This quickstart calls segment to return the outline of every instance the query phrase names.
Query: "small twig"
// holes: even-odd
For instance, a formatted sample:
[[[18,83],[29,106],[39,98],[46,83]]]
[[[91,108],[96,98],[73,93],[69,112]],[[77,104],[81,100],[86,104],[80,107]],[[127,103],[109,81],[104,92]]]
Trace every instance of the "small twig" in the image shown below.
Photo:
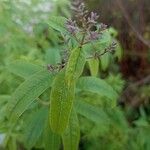
[[[105,54],[105,53],[110,52],[106,49],[101,53],[100,54],[96,53],[94,54],[96,55],[88,57],[87,59],[98,58]]]

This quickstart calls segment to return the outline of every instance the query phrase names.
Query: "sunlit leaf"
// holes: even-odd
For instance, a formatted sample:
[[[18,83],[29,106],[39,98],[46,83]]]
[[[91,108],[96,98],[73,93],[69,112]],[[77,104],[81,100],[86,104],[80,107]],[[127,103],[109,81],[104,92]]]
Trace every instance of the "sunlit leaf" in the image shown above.
[[[74,109],[73,109],[70,117],[69,124],[66,130],[62,136],[63,143],[64,149],[65,150],[78,150],[79,143],[80,137],[80,130],[78,118],[76,113]]]
[[[106,71],[108,68],[110,64],[111,58],[110,56],[112,55],[108,52],[109,53],[106,53],[102,56],[100,58],[101,69],[104,71]]]
[[[68,85],[71,85],[72,83],[73,82],[79,78],[83,71],[86,60],[84,54],[82,50],[81,52],[81,49],[77,47],[78,48],[73,49],[70,56],[66,67],[65,80],[67,81]]]
[[[44,140],[45,150],[59,150],[60,146],[60,141],[61,143],[60,139],[60,135],[53,133],[50,127],[49,122],[50,121],[47,121],[46,126],[44,133]]]
[[[65,80],[65,72],[63,71],[61,71],[56,77],[54,80],[51,91],[50,98],[50,124],[53,132],[60,134],[62,134],[65,130],[66,129],[69,122],[69,119],[73,103],[74,95],[75,95],[74,92],[75,92],[74,89],[75,88],[74,85],[73,85],[69,87],[68,86]]]
[[[91,74],[91,75],[96,77],[98,75],[99,67],[99,60],[97,59],[92,59],[88,61],[89,66]]]

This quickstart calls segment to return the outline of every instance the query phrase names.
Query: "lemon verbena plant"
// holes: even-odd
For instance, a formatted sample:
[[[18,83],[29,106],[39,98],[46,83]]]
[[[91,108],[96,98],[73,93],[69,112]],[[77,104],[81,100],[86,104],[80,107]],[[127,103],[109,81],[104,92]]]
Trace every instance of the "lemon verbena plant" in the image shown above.
[[[74,13],[73,18],[66,19],[68,18],[57,16],[52,16],[48,22],[50,29],[59,34],[59,50],[52,49],[46,56],[50,63],[43,67],[28,62],[18,61],[14,62],[8,66],[9,70],[10,71],[24,79],[24,80],[17,88],[11,97],[6,97],[9,99],[7,103],[5,111],[7,112],[6,118],[8,121],[8,130],[6,135],[5,142],[11,141],[11,143],[15,148],[14,143],[21,142],[27,149],[31,149],[34,147],[39,147],[45,150],[59,150],[61,146],[65,150],[78,150],[80,139],[80,118],[83,117],[87,118],[95,124],[100,125],[103,117],[105,123],[109,121],[107,115],[98,107],[93,104],[96,98],[98,101],[105,100],[104,105],[109,108],[115,107],[118,96],[117,91],[106,81],[100,78],[99,69],[100,71],[100,64],[105,71],[108,65],[108,61],[113,54],[117,54],[115,50],[117,45],[115,41],[110,34],[109,28],[103,23],[98,23],[99,16],[93,12],[89,13],[86,9],[84,4],[80,1],[75,1],[71,7]]]

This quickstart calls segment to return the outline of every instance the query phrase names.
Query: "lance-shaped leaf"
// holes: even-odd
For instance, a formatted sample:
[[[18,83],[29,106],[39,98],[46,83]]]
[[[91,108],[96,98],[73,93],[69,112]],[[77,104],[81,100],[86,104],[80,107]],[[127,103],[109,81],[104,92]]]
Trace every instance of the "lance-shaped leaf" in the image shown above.
[[[16,137],[10,137],[7,142],[7,148],[5,149],[13,150],[17,150],[17,142]]]
[[[120,43],[118,41],[114,41],[117,42],[117,45],[114,56],[118,58],[118,59],[120,62],[123,56],[123,50]]]
[[[46,51],[45,59],[47,64],[55,65],[59,63],[61,63],[61,58],[60,53],[58,48],[51,48]]]
[[[23,128],[23,135],[25,144],[27,148],[32,148],[36,143],[44,130],[44,127],[45,123],[48,113],[48,109],[46,108],[41,108],[41,109],[30,114],[26,121],[25,122]]]
[[[27,78],[32,75],[40,71],[41,69],[42,71],[42,67],[39,66],[34,64],[23,61],[19,61],[19,60],[14,62],[11,64],[7,66],[9,67],[7,67],[9,71],[21,77],[26,78]]]
[[[54,80],[53,85],[51,90],[50,99],[50,124],[53,132],[60,134],[62,134],[65,130],[66,129],[68,124],[71,111],[73,103],[74,95],[74,84],[71,86],[69,88],[65,80],[65,75],[64,71],[61,71],[56,77]]]
[[[105,49],[106,48],[112,43],[112,39],[111,34],[107,31],[109,30],[104,30],[106,31],[103,31],[99,40],[95,40],[94,42],[90,42],[90,43],[84,45],[83,47],[83,51],[84,51],[86,56],[88,57],[92,56],[90,55],[94,53],[94,52],[98,52],[103,53]],[[93,46],[94,44],[94,48]]]
[[[101,79],[94,77],[83,77],[79,78],[79,79],[77,83],[77,89],[80,91],[88,91],[99,94],[99,95],[104,96],[107,98],[110,98],[108,99],[112,100],[113,107],[116,103],[116,100],[118,95],[117,94],[116,92],[108,83]]]
[[[80,75],[82,74],[86,60],[83,52],[81,49],[82,48],[78,48],[78,47],[74,49],[73,49],[69,58],[66,68],[65,78],[69,86],[73,83],[72,82],[79,78]]]
[[[31,105],[33,101],[41,95],[46,89],[50,87],[53,79],[54,75],[50,73],[46,70],[43,70],[35,74],[22,83],[16,90],[13,94],[12,97],[12,98],[8,103],[7,109],[9,114],[9,115],[13,121],[17,120],[25,111]]]
[[[60,139],[60,135],[56,134],[53,132],[52,131],[49,124],[49,119],[46,124],[46,125],[44,133],[44,140],[45,150],[59,150],[61,141]]]
[[[102,108],[95,107],[83,101],[81,101],[77,100],[76,102],[75,100],[75,108],[78,113],[90,120],[98,124],[102,124],[109,123],[109,119],[107,115]]]
[[[67,20],[65,17],[62,17],[58,16],[60,17],[56,16],[51,16],[49,20],[49,26],[58,31],[64,33],[68,33],[67,29],[65,28]]]
[[[0,95],[0,107],[1,107],[8,102],[11,98],[11,96],[9,95]]]
[[[101,69],[104,71],[106,71],[109,66],[109,65],[111,61],[111,54],[107,52],[107,54],[106,52],[103,56],[102,55],[100,59]]]
[[[92,59],[88,61],[89,66],[91,74],[91,75],[96,77],[98,75],[99,67],[99,60],[97,59]]]
[[[78,150],[79,143],[80,137],[80,130],[78,118],[75,110],[73,109],[72,108],[72,112],[70,117],[69,124],[66,130],[62,136],[63,142],[64,150]]]

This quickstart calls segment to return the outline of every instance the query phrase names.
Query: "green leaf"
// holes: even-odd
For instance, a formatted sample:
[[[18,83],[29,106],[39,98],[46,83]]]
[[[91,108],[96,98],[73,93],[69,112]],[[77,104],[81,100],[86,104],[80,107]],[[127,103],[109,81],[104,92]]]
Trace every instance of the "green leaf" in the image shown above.
[[[67,29],[65,27],[66,25],[65,24],[67,21],[68,20],[64,17],[62,17],[58,16],[60,17],[56,16],[52,16],[51,18],[50,16],[49,22],[49,26],[58,31],[64,33],[68,33]]]
[[[104,96],[109,99],[112,100],[112,102],[111,100],[113,106],[116,105],[116,101],[117,97],[118,96],[116,92],[108,83],[101,79],[94,77],[83,77],[79,78],[79,79],[77,83],[77,90],[82,91],[87,91],[99,94],[99,95]]]
[[[4,128],[7,128],[6,123],[6,119],[7,113],[6,108],[7,110],[7,103],[10,99],[11,101],[11,96],[7,95],[0,95],[0,132],[5,132],[3,131],[7,129]]]
[[[117,37],[118,33],[118,31],[111,27],[108,29],[108,30],[112,37],[113,35],[114,38]]]
[[[47,122],[44,134],[44,138],[45,150],[59,150],[61,141],[60,140],[60,135],[53,133],[50,127],[49,122],[48,120]]]
[[[114,54],[118,59],[120,62],[123,56],[123,50],[119,42],[117,41],[116,40],[117,44],[117,48],[116,46],[115,54]]]
[[[48,112],[48,108],[47,110],[44,106],[44,108],[42,108],[39,110],[32,113],[25,122],[23,129],[23,134],[25,145],[26,146],[28,147],[26,148],[31,148],[35,145],[42,133],[44,129],[45,122],[47,117]]]
[[[61,63],[61,57],[58,49],[56,48],[50,48],[52,49],[48,49],[46,52],[46,54],[45,59],[47,64],[50,64],[55,65],[59,63]]]
[[[65,78],[69,86],[73,83],[71,82],[73,82],[78,79],[81,74],[82,74],[86,60],[84,54],[81,50],[81,49],[77,47],[78,48],[73,49],[69,58],[66,68]]]
[[[42,71],[42,67],[41,67],[37,65],[33,64],[23,61],[16,61],[14,62],[7,67],[9,71],[21,77],[26,78],[27,78],[32,75],[35,74],[35,73],[40,71],[41,69]]]
[[[95,107],[83,101],[81,101],[77,100],[76,102],[75,100],[75,108],[77,112],[81,115],[85,117],[93,122],[100,124],[102,124],[109,123],[109,119],[107,115],[102,108]]]
[[[12,120],[17,120],[33,102],[33,101],[41,95],[46,89],[50,87],[53,79],[54,75],[49,73],[48,71],[44,70],[41,71],[35,74],[29,78],[19,86],[13,94],[12,97],[11,101],[8,102],[8,106],[7,109]]]
[[[99,67],[99,60],[97,59],[92,59],[88,61],[89,66],[91,74],[91,75],[96,77],[98,75]]]
[[[8,102],[11,98],[11,96],[9,95],[0,95],[0,107],[4,104]]]
[[[112,38],[109,32],[107,31],[109,30],[105,30],[105,32],[104,30],[99,40],[96,40],[87,44],[86,43],[83,47],[83,50],[86,56],[86,57],[90,57],[92,53],[97,52],[99,52],[103,53],[106,47],[107,48],[112,42]]]
[[[51,90],[50,99],[50,124],[53,132],[60,134],[62,134],[65,130],[66,129],[68,124],[71,111],[73,103],[73,101],[75,93],[74,88],[75,88],[74,85],[73,85],[69,87],[68,86],[65,80],[65,75],[64,71],[61,71],[56,77],[54,80],[53,85]]]
[[[107,46],[105,47],[109,46],[110,43],[111,45],[112,39],[111,35],[108,29],[104,31],[103,31],[102,35],[100,39],[97,43],[97,49],[99,45],[100,46]]]
[[[78,150],[79,143],[80,137],[80,130],[78,118],[76,113],[74,109],[72,109],[72,112],[70,117],[69,124],[66,130],[62,136],[63,143],[64,149],[65,150]]]
[[[17,150],[17,144],[16,137],[10,137],[7,143],[7,149],[10,150]]]
[[[108,69],[110,63],[111,57],[109,56],[111,56],[109,52],[106,53],[102,56],[101,56],[100,60],[101,68],[104,72],[105,71]]]

